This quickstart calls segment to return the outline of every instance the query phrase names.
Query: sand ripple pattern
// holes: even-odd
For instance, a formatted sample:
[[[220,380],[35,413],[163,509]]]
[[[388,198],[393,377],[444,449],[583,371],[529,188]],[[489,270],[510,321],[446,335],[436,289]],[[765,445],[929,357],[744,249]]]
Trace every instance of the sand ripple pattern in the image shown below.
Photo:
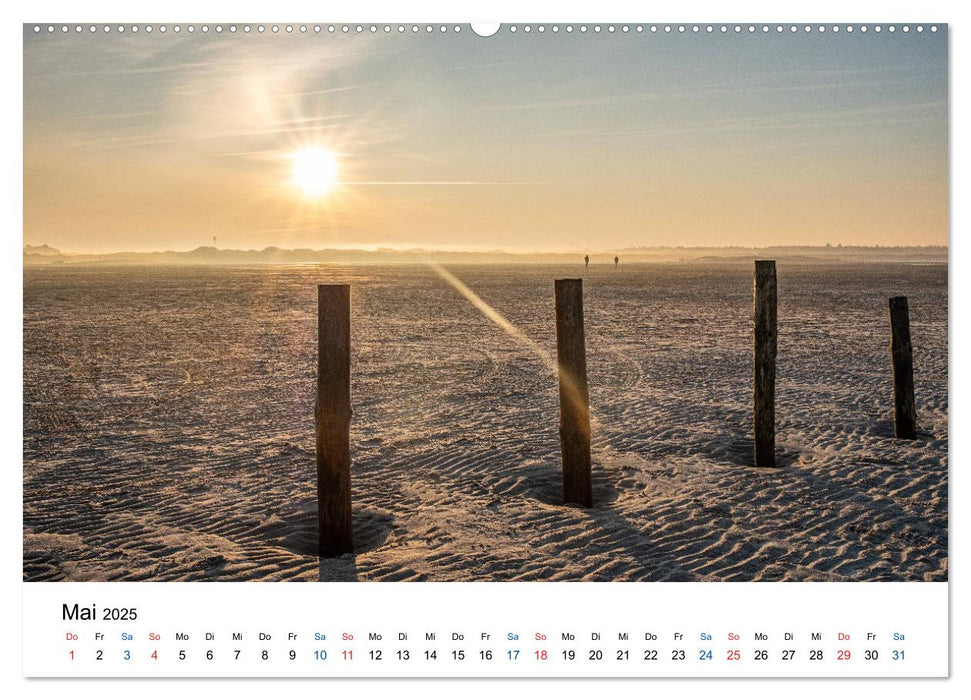
[[[595,508],[582,511],[560,505],[556,381],[540,357],[485,319],[430,269],[419,266],[340,266],[232,268],[72,267],[24,270],[24,580],[947,580],[947,268],[886,264],[825,267],[779,261],[780,327],[777,408],[780,470],[749,467],[751,264],[638,265],[609,268],[456,266],[449,269],[549,353],[555,352],[551,280],[584,275],[589,376],[594,417]],[[357,554],[318,563],[315,548],[313,404],[315,369],[315,284],[353,283],[353,491]],[[912,443],[892,439],[886,299],[895,293],[910,296],[920,434]]]

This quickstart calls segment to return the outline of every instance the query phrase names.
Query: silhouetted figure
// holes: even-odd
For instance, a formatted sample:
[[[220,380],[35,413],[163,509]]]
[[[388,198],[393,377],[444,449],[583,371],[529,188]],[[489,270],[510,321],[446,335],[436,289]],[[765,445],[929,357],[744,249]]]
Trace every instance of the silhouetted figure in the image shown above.
[[[617,256],[614,257],[615,268],[619,265],[619,257]]]
[[[589,266],[589,262],[590,260],[589,255],[585,255],[584,260],[585,264],[585,268],[588,268]]]

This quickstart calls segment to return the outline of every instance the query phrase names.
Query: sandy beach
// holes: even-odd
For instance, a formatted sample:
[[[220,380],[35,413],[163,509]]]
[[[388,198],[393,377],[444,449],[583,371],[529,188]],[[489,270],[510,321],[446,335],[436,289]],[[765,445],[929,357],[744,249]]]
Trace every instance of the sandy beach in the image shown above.
[[[409,265],[199,267],[153,266],[47,266],[24,270],[24,580],[357,580],[944,581],[948,574],[948,311],[946,266],[879,263],[825,266],[779,260],[778,469],[755,469],[751,465],[751,261],[644,265],[452,266],[448,269],[534,342],[540,351],[503,332],[429,267]],[[356,555],[317,561],[313,414],[317,283],[352,284],[352,449]],[[554,354],[553,279],[583,276],[592,416],[595,506],[587,511],[561,505],[556,379],[541,354]],[[914,442],[893,439],[887,297],[900,294],[910,297],[919,433]]]

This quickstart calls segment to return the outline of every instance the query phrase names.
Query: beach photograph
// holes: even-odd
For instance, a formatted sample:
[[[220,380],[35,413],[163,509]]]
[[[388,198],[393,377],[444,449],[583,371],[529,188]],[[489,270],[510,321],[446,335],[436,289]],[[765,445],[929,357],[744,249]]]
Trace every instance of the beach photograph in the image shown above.
[[[897,31],[770,25],[519,24],[482,36],[467,25],[69,25],[24,25],[23,194],[23,581],[434,581],[911,582],[948,580],[948,33],[945,24]]]

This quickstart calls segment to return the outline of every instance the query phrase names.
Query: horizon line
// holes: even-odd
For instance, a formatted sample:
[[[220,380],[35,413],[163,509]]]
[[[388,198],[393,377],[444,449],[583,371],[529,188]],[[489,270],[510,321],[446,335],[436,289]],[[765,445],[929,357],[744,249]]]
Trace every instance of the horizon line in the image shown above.
[[[754,245],[693,245],[689,246],[657,245],[629,246],[622,248],[591,250],[548,250],[512,251],[499,248],[468,249],[428,248],[421,246],[399,247],[382,245],[371,247],[332,247],[316,248],[305,246],[286,248],[269,244],[261,248],[220,248],[209,245],[201,245],[191,249],[179,250],[173,249],[93,251],[64,250],[47,244],[33,244],[23,243],[22,254],[29,254],[27,248],[46,248],[64,256],[97,256],[187,254],[208,251],[215,253],[251,253],[308,251],[313,253],[332,252],[342,253],[397,254],[495,255],[522,256],[613,255],[623,253],[635,254],[647,251],[678,251],[735,250],[740,251],[801,249],[820,250],[841,250],[948,249],[948,244],[926,244],[922,245],[878,244],[865,245],[861,244],[779,244],[758,246]]]

